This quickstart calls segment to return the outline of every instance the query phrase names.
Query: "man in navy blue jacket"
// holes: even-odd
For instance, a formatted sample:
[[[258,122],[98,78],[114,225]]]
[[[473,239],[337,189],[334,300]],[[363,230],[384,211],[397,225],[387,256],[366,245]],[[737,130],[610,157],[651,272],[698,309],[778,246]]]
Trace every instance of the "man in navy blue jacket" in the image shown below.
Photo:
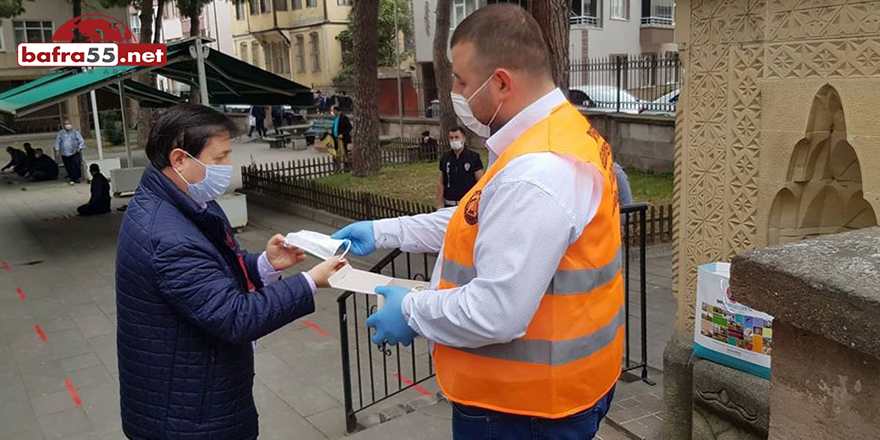
[[[226,216],[214,200],[225,192],[231,178],[230,152],[235,126],[228,118],[206,106],[182,105],[168,110],[152,128],[145,151],[152,165],[146,169],[138,189],[128,207],[120,230],[116,264],[118,327],[117,337],[122,423],[126,437],[139,440],[236,440],[255,439],[258,434],[257,414],[252,393],[254,364],[253,341],[315,310],[313,295],[317,287],[328,287],[328,277],[340,267],[338,257],[325,261],[308,272],[280,280],[280,272],[306,259],[300,249],[284,247],[284,236],[274,235],[262,254],[249,254],[239,248]]]

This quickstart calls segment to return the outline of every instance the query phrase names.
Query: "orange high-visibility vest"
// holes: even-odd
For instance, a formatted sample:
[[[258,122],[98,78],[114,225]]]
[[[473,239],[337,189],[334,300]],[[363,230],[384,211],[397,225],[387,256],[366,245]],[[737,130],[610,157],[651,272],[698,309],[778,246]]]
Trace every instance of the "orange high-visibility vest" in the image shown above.
[[[445,237],[440,289],[462,286],[479,275],[479,268],[474,265],[474,247],[479,228],[479,204],[481,191],[511,160],[525,154],[541,152],[561,153],[596,166],[604,177],[600,207],[577,241],[568,248],[559,265],[524,336],[514,341],[475,348],[457,348],[436,344],[433,352],[439,384],[447,397],[457,403],[508,413],[551,418],[562,418],[591,408],[612,389],[620,375],[624,340],[624,300],[621,258],[620,213],[610,147],[581,114],[571,104],[564,104],[553,110],[550,116],[533,126],[506,149],[479,182],[465,196],[450,220]],[[534,234],[567,234],[568,230],[548,231],[535,230]],[[517,252],[515,243],[511,243],[510,252]]]

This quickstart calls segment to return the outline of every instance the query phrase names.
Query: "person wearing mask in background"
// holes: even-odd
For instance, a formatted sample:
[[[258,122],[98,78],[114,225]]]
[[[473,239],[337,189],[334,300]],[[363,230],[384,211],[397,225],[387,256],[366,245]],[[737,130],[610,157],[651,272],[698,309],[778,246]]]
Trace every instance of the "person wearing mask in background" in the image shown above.
[[[348,116],[343,113],[339,105],[335,105],[331,108],[331,112],[334,117],[332,132],[335,148],[337,152],[337,159],[340,163],[347,164],[348,162],[350,145],[352,141],[351,135],[352,125]]]
[[[342,265],[336,256],[307,271],[283,279],[280,272],[306,260],[303,250],[285,246],[285,237],[279,234],[271,237],[263,253],[252,254],[240,249],[228,220],[216,199],[225,193],[232,178],[231,152],[236,126],[228,117],[206,106],[184,104],[168,109],[151,128],[145,150],[150,164],[145,170],[138,188],[127,209],[120,228],[116,262],[117,338],[122,429],[128,439],[250,440],[258,437],[258,416],[253,397],[254,341],[315,310],[316,287],[328,287],[328,279]]]
[[[419,159],[423,160],[428,158],[432,158],[436,160],[437,155],[438,151],[438,144],[437,140],[430,136],[430,131],[424,131],[421,138],[419,143],[420,155]]]
[[[13,172],[21,176],[25,176],[29,170],[27,166],[27,156],[25,152],[8,145],[6,150],[10,157],[10,162],[5,165],[0,171],[5,171],[11,168]]]
[[[283,110],[281,106],[271,106],[271,116],[275,135],[281,134],[280,128],[283,124]]]
[[[110,204],[111,206],[110,188],[109,181],[101,174],[99,164],[94,163],[89,166],[89,171],[92,177],[90,191],[90,200],[85,204],[78,207],[77,211],[80,216],[89,216],[107,213],[111,211]]]
[[[584,440],[593,438],[610,407],[622,365],[625,329],[625,316],[619,215],[611,147],[555,86],[542,30],[530,13],[515,4],[497,3],[476,10],[457,26],[450,41],[454,76],[452,100],[457,117],[479,136],[486,137],[492,165],[456,208],[446,208],[429,214],[355,223],[334,234],[333,238],[351,240],[351,254],[366,255],[380,248],[399,248],[405,252],[439,253],[429,290],[414,291],[390,285],[375,289],[387,302],[366,320],[376,330],[371,340],[377,344],[409,344],[419,334],[433,343],[433,358],[439,386],[452,404],[452,435],[455,440],[494,438],[508,440]]]
[[[483,164],[479,154],[468,149],[466,144],[467,139],[462,127],[453,127],[449,133],[449,139],[450,149],[440,158],[440,177],[438,185],[437,209],[457,206],[462,198],[476,183],[484,174]]]
[[[82,176],[82,157],[81,153],[84,148],[84,141],[78,130],[74,129],[69,120],[65,119],[63,122],[63,127],[58,133],[55,144],[55,148],[56,154],[60,154],[65,167],[66,172],[71,185],[79,183]]]
[[[49,156],[45,154],[41,148],[35,149],[35,164],[30,176],[31,180],[35,182],[55,180],[57,179],[59,170],[56,161]]]

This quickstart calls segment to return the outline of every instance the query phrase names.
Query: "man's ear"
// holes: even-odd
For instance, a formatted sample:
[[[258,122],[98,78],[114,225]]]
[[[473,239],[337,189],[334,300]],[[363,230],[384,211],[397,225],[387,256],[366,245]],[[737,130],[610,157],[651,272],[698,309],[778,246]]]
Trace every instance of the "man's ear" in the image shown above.
[[[184,160],[187,156],[183,150],[179,148],[174,148],[169,154],[169,162],[171,167],[179,171],[183,164]]]
[[[507,69],[498,68],[495,73],[499,86],[499,93],[502,99],[506,101],[513,92],[513,76],[512,72]]]

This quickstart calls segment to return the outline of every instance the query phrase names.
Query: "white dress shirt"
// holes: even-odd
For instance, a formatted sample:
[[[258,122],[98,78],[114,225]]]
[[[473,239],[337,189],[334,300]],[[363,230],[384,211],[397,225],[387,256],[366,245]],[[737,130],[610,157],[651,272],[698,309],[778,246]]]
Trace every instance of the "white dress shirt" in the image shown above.
[[[397,248],[409,252],[440,252],[431,280],[431,290],[409,293],[403,303],[403,315],[412,329],[429,340],[455,347],[473,348],[496,343],[505,343],[524,335],[559,264],[568,247],[575,242],[597,211],[601,201],[603,178],[595,166],[581,163],[570,156],[544,152],[522,155],[510,161],[483,189],[478,210],[479,229],[474,250],[476,277],[466,285],[438,291],[442,261],[442,247],[447,226],[455,208],[447,208],[428,214],[375,221],[373,226],[378,248]],[[557,88],[527,107],[487,140],[491,164],[519,137],[536,123],[549,116],[552,110],[567,100]]]

